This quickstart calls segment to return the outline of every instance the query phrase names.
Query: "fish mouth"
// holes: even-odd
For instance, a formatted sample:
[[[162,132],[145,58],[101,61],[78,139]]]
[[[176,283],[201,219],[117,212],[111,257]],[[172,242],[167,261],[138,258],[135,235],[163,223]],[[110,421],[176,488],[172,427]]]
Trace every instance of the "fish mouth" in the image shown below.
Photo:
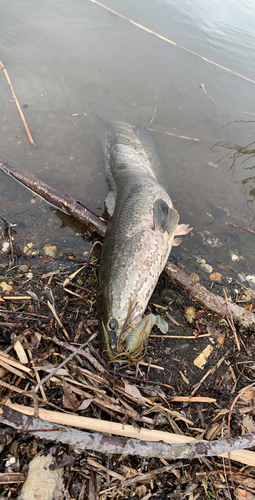
[[[166,333],[168,329],[168,324],[161,316],[152,314],[147,314],[135,327],[126,320],[120,335],[117,339],[114,332],[115,331],[106,328],[102,321],[102,326],[104,334],[106,347],[105,351],[104,351],[108,359],[108,364],[114,364],[115,367],[121,364],[131,364],[139,361],[143,358],[147,351],[146,344],[148,338],[154,325],[158,326],[162,333]]]
[[[105,349],[103,352],[103,356],[106,358],[109,365],[113,364],[115,367],[121,365],[129,365],[142,359],[146,353],[145,341],[147,340],[148,334],[144,340],[143,337],[143,332],[139,331],[136,326],[128,325],[127,336],[127,340],[133,338],[133,332],[136,331],[138,332],[138,337],[136,340],[134,348],[132,348],[132,340],[127,341],[123,340],[123,331],[117,339],[114,332],[112,329],[107,329],[102,321],[102,327],[104,335],[105,345]]]
[[[127,315],[120,330],[119,327],[118,321],[112,317],[110,319],[106,324],[102,320],[101,322],[105,345],[105,349],[103,352],[103,356],[108,359],[108,364],[130,364],[143,358],[146,352],[144,348],[144,342],[142,338],[142,332],[140,332],[139,338],[134,348],[130,348],[130,344],[127,340],[132,336],[132,332],[136,330],[137,326],[135,321],[135,326],[133,323],[137,317],[137,307],[138,303],[130,300]],[[117,324],[115,329],[111,328],[114,324],[114,322]]]

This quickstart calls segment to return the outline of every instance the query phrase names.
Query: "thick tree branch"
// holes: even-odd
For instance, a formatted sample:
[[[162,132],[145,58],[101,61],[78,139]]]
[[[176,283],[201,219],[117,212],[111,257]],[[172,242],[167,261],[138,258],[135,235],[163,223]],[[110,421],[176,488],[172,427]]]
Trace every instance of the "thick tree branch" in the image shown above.
[[[34,176],[15,166],[6,160],[0,157],[0,169],[13,178],[54,206],[86,225],[92,232],[97,232],[100,236],[104,236],[108,223],[89,210],[78,201],[67,195],[64,195],[47,184],[39,180]]]
[[[251,433],[235,438],[227,438],[216,441],[173,444],[168,444],[161,441],[157,442],[142,441],[137,439],[126,439],[118,436],[112,437],[103,436],[97,433],[93,433],[85,432],[37,419],[31,416],[25,415],[5,405],[1,405],[0,412],[0,422],[15,428],[23,432],[28,432],[41,438],[47,440],[55,441],[74,446],[75,452],[82,452],[87,449],[93,450],[103,453],[120,454],[137,455],[145,457],[156,457],[170,460],[199,458],[224,454],[246,448],[250,448],[255,445],[255,433]],[[238,460],[235,455],[231,458]]]
[[[218,295],[215,295],[193,279],[182,270],[168,260],[164,270],[164,274],[180,288],[184,290],[189,295],[191,299],[199,303],[206,309],[212,310],[219,315],[229,317],[229,313],[232,314],[234,321],[242,327],[246,329],[250,329],[255,330],[255,314],[229,301],[226,303],[225,299],[224,299]]]

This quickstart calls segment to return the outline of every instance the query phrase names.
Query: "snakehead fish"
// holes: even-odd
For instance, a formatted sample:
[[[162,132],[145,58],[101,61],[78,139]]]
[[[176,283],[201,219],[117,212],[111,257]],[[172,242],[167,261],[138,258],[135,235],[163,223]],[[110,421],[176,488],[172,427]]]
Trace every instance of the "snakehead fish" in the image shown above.
[[[175,235],[186,234],[190,229],[185,225],[178,226],[179,217],[166,190],[159,158],[152,139],[146,128],[140,125],[134,129],[126,123],[114,122],[111,127],[107,151],[108,170],[107,175],[111,190],[106,199],[106,205],[111,216],[102,248],[97,305],[100,335],[108,358],[112,361],[123,362],[141,357],[144,345],[154,324],[158,325],[162,332],[166,332],[168,327],[163,319],[152,314],[142,317],[173,245],[180,243],[180,238],[173,239]]]

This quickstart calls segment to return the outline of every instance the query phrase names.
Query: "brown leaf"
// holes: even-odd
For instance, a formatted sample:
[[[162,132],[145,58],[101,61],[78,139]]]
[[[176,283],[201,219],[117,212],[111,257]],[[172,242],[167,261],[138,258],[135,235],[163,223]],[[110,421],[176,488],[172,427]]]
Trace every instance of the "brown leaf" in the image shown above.
[[[195,311],[194,307],[190,306],[188,307],[186,307],[185,310],[184,315],[186,319],[189,323],[192,323],[193,319],[194,320],[196,316],[196,309]]]
[[[251,432],[255,432],[255,426],[253,418],[249,415],[246,415],[243,419],[243,424],[246,429],[247,429],[248,433]]]
[[[211,345],[207,345],[207,346],[197,357],[194,361],[194,365],[202,369],[203,369],[209,358],[213,350],[213,348]]]
[[[41,334],[39,332],[35,331],[30,337],[30,344],[29,344],[31,348],[36,348],[36,350],[39,346],[41,341]]]
[[[13,288],[10,284],[9,286],[6,282],[2,282],[1,281],[0,286],[4,292],[8,292],[12,290]]]
[[[198,274],[196,273],[191,273],[190,276],[190,278],[197,282],[200,281],[200,278]]]
[[[63,386],[63,392],[64,390],[63,399],[63,404],[65,408],[71,409],[75,411],[77,411],[80,405],[80,400],[79,402],[76,396],[73,392],[71,387],[64,379]]]
[[[220,273],[216,272],[211,274],[210,273],[210,278],[212,281],[221,282],[222,275]]]
[[[87,409],[91,403],[92,402],[94,401],[94,398],[89,398],[91,399],[87,398],[89,399],[85,399],[81,404],[78,409],[78,411]]]
[[[255,496],[250,492],[244,489],[239,488],[234,491],[234,492],[236,499],[237,500],[255,500]]]
[[[225,345],[224,344],[225,338],[225,334],[224,330],[223,332],[219,329],[217,328],[213,325],[208,325],[206,328],[208,333],[214,337],[221,346]]]
[[[255,392],[254,390],[250,390],[248,391],[243,393],[241,397],[240,395],[240,399],[239,402],[246,405],[247,406],[252,406],[255,398]]]
[[[145,485],[139,485],[141,486],[137,486],[135,490],[135,494],[137,495],[139,499],[141,499],[146,496],[147,489]]]
[[[128,384],[126,381],[125,384],[125,392],[131,396],[135,398],[140,400],[143,403],[145,403],[144,399],[141,394],[138,388],[134,385]]]

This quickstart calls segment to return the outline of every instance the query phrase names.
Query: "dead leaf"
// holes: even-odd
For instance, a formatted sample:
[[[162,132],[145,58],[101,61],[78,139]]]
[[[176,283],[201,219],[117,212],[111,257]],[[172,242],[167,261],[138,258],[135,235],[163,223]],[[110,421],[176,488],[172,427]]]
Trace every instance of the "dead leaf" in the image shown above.
[[[75,394],[72,390],[71,386],[64,380],[63,385],[63,392],[64,390],[63,399],[63,404],[65,408],[71,409],[75,411],[77,411],[80,405],[80,401],[77,398]]]
[[[92,398],[88,399],[90,398],[86,399],[82,402],[77,411],[84,410],[88,408],[92,401],[93,403],[94,399],[95,398]]]
[[[187,323],[192,323],[196,316],[196,309],[195,311],[194,307],[190,306],[191,307],[186,307],[184,311],[184,315],[186,319],[189,322]]]
[[[250,492],[246,490],[239,488],[241,489],[237,488],[239,489],[234,490],[234,495],[235,493],[236,500],[255,500],[255,496]]]
[[[213,350],[213,346],[212,346],[209,344],[197,357],[194,361],[194,365],[202,369],[203,369],[209,358]]]
[[[238,401],[247,406],[252,406],[254,403],[255,395],[255,391],[251,390],[248,391],[243,393],[241,397],[240,395],[240,400]]]
[[[211,274],[210,273],[210,278],[212,281],[221,282],[222,275],[220,273],[216,272]]]
[[[190,273],[190,278],[197,282],[200,281],[200,278],[198,274],[194,273],[192,273],[191,275]]]
[[[134,385],[128,384],[126,381],[125,384],[125,392],[131,396],[135,398],[140,400],[143,404],[145,403],[144,399],[141,394],[138,388]]]
[[[16,341],[13,347],[16,352],[20,362],[24,364],[28,364],[28,359],[25,351],[23,347],[20,342],[21,341]]]
[[[143,499],[141,498],[145,497],[146,493],[147,493],[147,489],[145,485],[139,485],[141,486],[137,486],[135,490],[135,494],[137,495],[139,499]]]
[[[253,418],[249,415],[247,415],[243,418],[243,422],[242,422],[245,428],[247,429],[248,433],[253,432],[255,432],[255,426]]]
[[[11,285],[9,285],[5,282],[1,282],[0,285],[2,288],[2,289],[4,292],[8,292],[12,290],[13,289]]]
[[[30,342],[29,346],[32,348],[36,348],[36,350],[39,346],[41,341],[41,335],[40,333],[36,331],[30,337]]]
[[[206,329],[207,329],[207,332],[211,335],[217,340],[218,344],[222,346],[224,345],[225,338],[225,334],[224,330],[223,332],[219,329],[217,328],[213,325],[208,325]]]

